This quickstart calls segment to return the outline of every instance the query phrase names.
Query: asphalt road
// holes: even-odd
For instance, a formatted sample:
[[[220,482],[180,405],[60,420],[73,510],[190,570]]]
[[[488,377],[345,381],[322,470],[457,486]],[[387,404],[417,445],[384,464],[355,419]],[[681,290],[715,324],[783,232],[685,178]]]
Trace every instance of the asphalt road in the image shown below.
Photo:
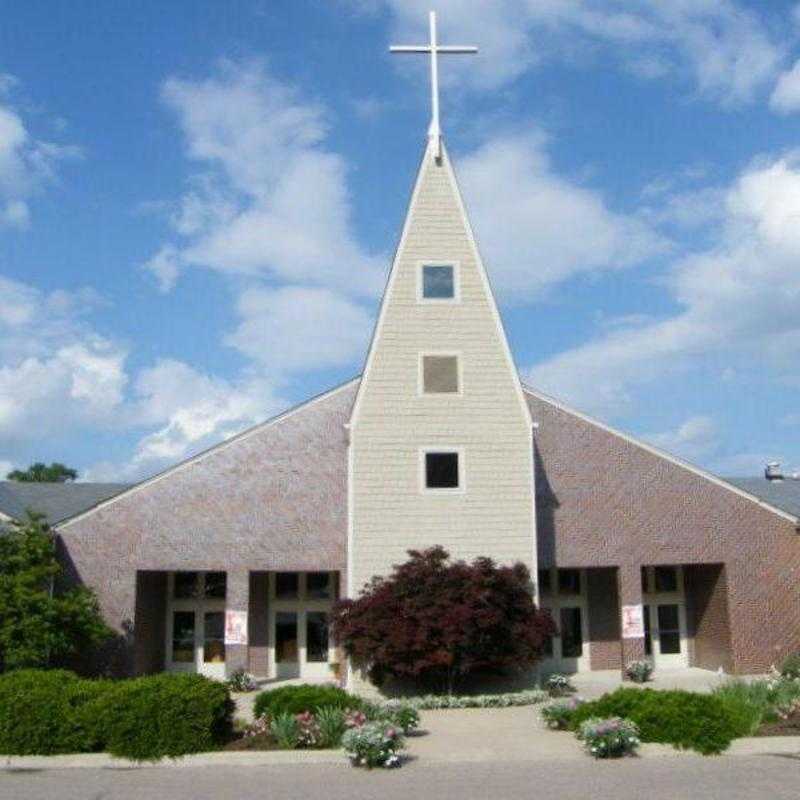
[[[414,798],[437,800],[498,800],[547,797],[553,800],[612,797],[616,800],[710,800],[797,799],[800,795],[800,758],[789,756],[725,756],[701,759],[673,757],[614,761],[572,760],[435,764],[409,763],[397,770],[367,772],[346,766],[317,765],[256,767],[189,767],[122,770],[72,769],[0,774],[0,799],[5,800],[180,800],[296,800],[408,800]]]

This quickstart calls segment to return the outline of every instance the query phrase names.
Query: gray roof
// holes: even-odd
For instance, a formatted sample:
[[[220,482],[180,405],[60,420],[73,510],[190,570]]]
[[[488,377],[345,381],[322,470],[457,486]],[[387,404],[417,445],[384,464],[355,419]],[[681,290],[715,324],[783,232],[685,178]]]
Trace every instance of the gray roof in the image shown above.
[[[754,478],[724,478],[727,482],[771,505],[796,517],[800,517],[800,480],[788,479],[777,481],[770,481],[763,477]]]
[[[128,488],[129,484],[68,482],[62,483],[41,483],[6,481],[0,481],[0,513],[15,519],[21,519],[24,515],[27,508],[44,514],[50,524],[55,524],[67,518],[84,511]]]

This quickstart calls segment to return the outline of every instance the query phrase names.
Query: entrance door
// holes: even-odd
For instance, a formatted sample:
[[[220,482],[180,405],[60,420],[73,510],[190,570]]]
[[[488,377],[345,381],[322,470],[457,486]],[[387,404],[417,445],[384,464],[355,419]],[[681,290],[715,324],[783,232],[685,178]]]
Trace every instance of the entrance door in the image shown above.
[[[270,574],[270,635],[272,655],[272,668],[270,674],[279,679],[297,678],[324,680],[335,677],[331,665],[334,660],[332,642],[329,635],[330,610],[336,597],[336,574],[327,572],[306,573],[287,572]]]
[[[557,633],[553,638],[542,664],[544,670],[572,673],[590,669],[588,634],[588,623],[586,595],[586,571],[577,569],[555,569],[548,570],[539,570],[540,606],[549,611],[557,629]]]
[[[224,572],[187,572],[170,573],[168,581],[168,601],[166,641],[166,663],[168,671],[179,672],[197,672],[219,680],[225,680],[225,654],[224,633],[226,576]]]
[[[686,613],[683,586],[682,567],[648,567],[643,569],[644,593],[645,652],[653,661],[656,668],[676,668],[688,666],[688,654],[686,626]]]

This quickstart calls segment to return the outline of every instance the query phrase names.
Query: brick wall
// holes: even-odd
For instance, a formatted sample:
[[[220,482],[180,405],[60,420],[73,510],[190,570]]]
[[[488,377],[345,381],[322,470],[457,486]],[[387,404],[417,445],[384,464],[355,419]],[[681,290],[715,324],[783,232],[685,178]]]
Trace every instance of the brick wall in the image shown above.
[[[134,620],[133,636],[135,644],[134,651],[134,667],[136,674],[149,674],[163,670],[165,664],[166,608],[167,576],[165,572],[147,571],[138,571],[136,582],[136,604]]]
[[[589,616],[590,661],[592,670],[616,669],[621,667],[620,634],[620,615],[616,571],[610,567],[602,569],[588,569],[587,574],[587,601]]]
[[[692,565],[684,568],[689,635],[692,639],[691,665],[714,670],[720,667],[728,671],[732,668],[730,631],[727,598],[727,584],[723,564],[709,564],[707,565]]]
[[[251,674],[258,676],[266,676],[268,672],[268,573],[264,572],[253,572],[250,576],[250,606],[248,638],[249,642],[249,670]]]

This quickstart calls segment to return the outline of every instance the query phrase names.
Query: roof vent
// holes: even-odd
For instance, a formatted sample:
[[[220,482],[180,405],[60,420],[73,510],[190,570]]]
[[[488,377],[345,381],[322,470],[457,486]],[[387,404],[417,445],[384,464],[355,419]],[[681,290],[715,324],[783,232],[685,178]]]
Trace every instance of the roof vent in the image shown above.
[[[780,462],[768,462],[764,470],[765,478],[769,481],[782,481],[783,479]]]

